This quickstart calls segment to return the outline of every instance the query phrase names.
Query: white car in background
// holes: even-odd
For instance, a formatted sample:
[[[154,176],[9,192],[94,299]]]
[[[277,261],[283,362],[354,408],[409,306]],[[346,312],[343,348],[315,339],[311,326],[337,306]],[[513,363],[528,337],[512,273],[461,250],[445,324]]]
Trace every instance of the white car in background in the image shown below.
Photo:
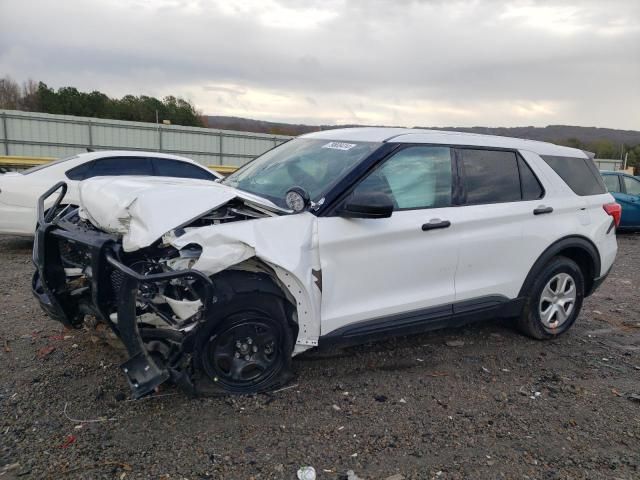
[[[101,176],[120,176],[124,175],[172,177],[214,181],[223,176],[188,158],[179,156],[154,152],[128,151],[115,151],[111,150],[82,153],[23,171],[0,174],[0,233],[33,236],[37,221],[37,198],[59,181],[65,181],[68,189],[65,199],[65,205],[78,205],[78,182],[89,178]]]

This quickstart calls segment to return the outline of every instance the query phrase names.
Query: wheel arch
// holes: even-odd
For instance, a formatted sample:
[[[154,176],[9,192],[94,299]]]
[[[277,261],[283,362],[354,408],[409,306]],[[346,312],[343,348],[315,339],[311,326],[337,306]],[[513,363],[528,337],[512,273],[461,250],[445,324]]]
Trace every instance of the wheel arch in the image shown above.
[[[211,277],[214,282],[216,294],[219,296],[218,300],[224,303],[231,301],[238,294],[256,293],[275,296],[279,298],[292,308],[295,308],[295,304],[290,295],[287,295],[277,280],[274,273],[268,271],[230,268],[222,271],[216,274]],[[289,319],[291,323],[295,323],[291,317]]]
[[[527,276],[519,292],[519,297],[525,296],[544,267],[554,256],[563,256],[569,258],[578,264],[584,276],[585,288],[585,297],[591,294],[594,286],[594,280],[600,275],[601,265],[600,255],[597,248],[593,242],[586,237],[578,236],[568,236],[556,241],[543,252],[534,263]]]

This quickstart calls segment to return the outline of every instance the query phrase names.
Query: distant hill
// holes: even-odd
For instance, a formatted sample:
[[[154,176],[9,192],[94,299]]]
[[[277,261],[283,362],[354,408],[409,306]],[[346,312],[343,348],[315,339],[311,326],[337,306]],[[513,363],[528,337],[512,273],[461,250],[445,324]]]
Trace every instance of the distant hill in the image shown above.
[[[565,144],[569,143],[592,144],[599,141],[607,141],[617,145],[624,144],[628,146],[640,144],[640,131],[611,129],[607,128],[585,127],[562,125],[550,125],[545,127],[535,127],[531,126],[521,127],[417,127],[425,128],[514,137]],[[238,117],[218,116],[204,116],[205,124],[211,128],[215,128],[295,136],[314,131],[345,127],[351,127],[359,125],[322,125],[318,126],[272,122]]]
[[[447,130],[514,137],[558,143],[566,143],[567,140],[575,139],[582,143],[588,144],[600,141],[609,141],[617,145],[636,145],[640,144],[640,131],[628,130],[621,130],[605,128],[572,126],[564,125],[550,125],[545,127],[471,127],[467,128],[463,127],[424,127],[442,130]]]

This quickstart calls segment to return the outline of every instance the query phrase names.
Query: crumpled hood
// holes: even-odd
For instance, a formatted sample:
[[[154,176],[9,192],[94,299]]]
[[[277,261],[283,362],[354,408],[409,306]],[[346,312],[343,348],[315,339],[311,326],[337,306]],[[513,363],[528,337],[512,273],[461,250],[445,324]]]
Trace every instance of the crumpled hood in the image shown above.
[[[268,200],[221,184],[205,180],[201,180],[161,177],[95,177],[79,183],[80,216],[88,220],[95,226],[104,231],[123,235],[123,247],[125,251],[133,251],[148,246],[169,231],[184,225],[236,198],[240,198],[248,202],[276,212],[287,212]]]

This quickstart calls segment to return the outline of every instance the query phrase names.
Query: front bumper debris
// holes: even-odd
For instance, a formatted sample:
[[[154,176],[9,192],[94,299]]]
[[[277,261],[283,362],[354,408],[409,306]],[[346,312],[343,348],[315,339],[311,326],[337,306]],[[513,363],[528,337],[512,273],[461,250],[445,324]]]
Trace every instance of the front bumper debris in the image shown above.
[[[33,293],[47,315],[69,328],[81,328],[85,315],[92,315],[110,327],[126,348],[129,358],[121,367],[131,388],[133,398],[139,398],[152,392],[161,384],[170,379],[191,394],[195,391],[185,367],[187,358],[191,355],[194,342],[191,334],[177,331],[174,339],[179,345],[168,359],[158,363],[147,350],[143,336],[138,326],[137,312],[140,304],[144,299],[139,295],[140,287],[180,279],[196,281],[202,294],[202,310],[199,318],[207,318],[213,299],[213,283],[208,276],[197,270],[183,270],[143,275],[126,266],[121,260],[121,249],[116,237],[99,231],[84,229],[62,217],[44,213],[43,205],[46,198],[62,188],[61,193],[49,212],[55,211],[64,196],[66,185],[57,184],[39,199],[39,222],[34,241],[33,259],[36,269],[32,283]],[[87,283],[74,289],[66,273],[70,265],[81,267]],[[113,309],[117,309],[117,318],[112,317]]]

